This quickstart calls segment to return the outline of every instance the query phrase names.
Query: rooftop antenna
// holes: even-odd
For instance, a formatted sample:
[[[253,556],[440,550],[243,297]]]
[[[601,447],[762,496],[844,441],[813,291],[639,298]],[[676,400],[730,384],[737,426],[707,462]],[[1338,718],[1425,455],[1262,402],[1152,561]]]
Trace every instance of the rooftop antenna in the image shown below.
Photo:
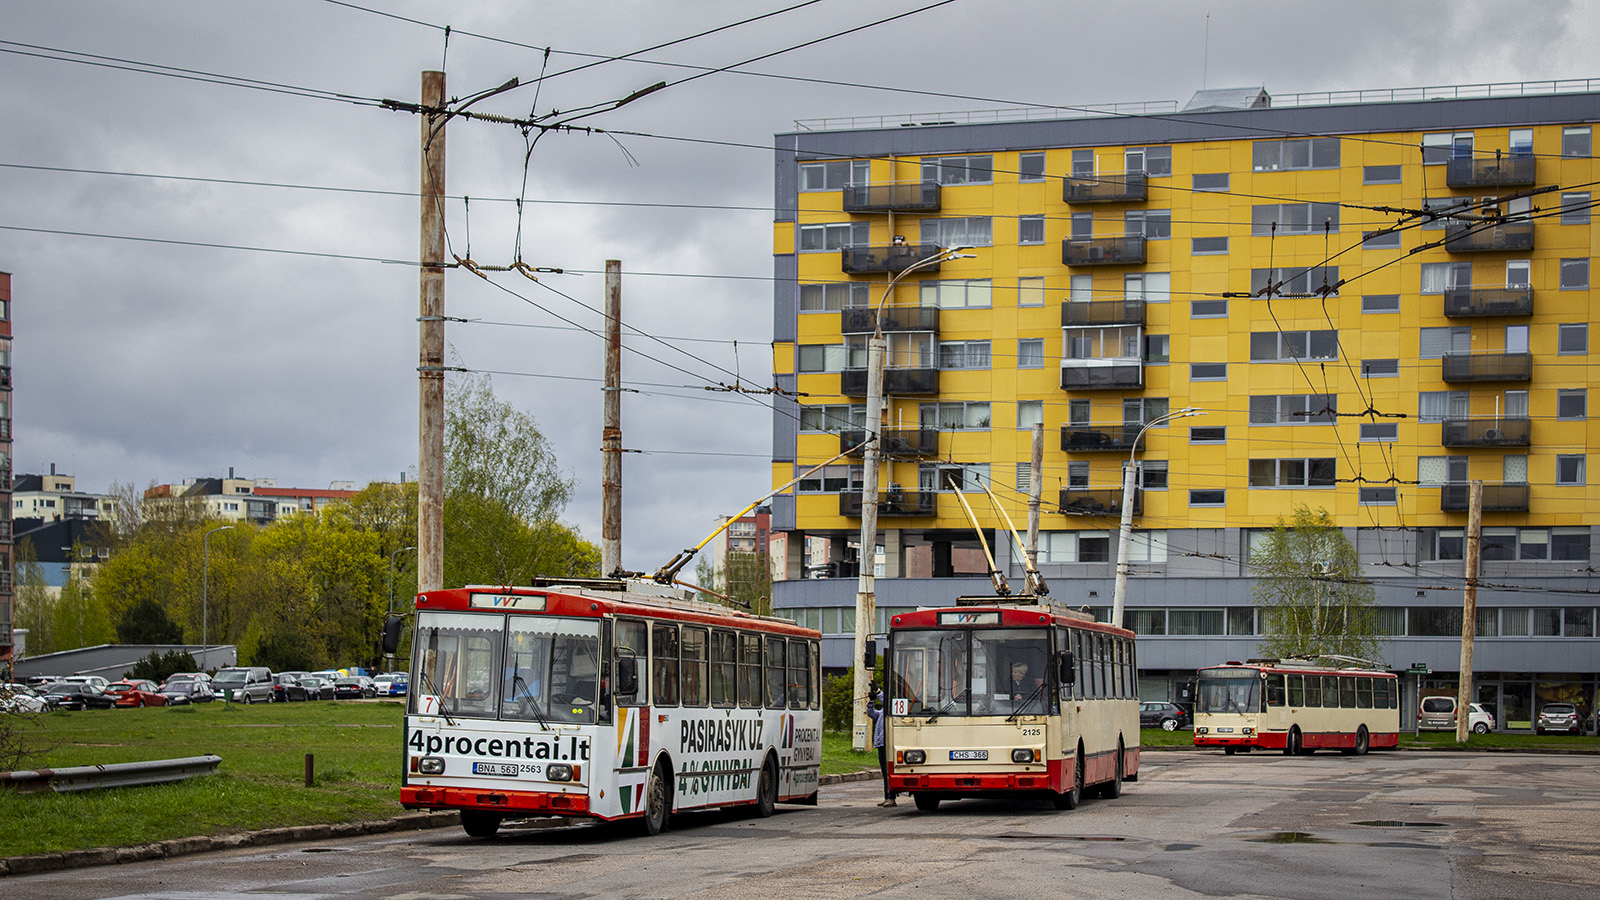
[[[1202,87],[1203,91],[1207,86],[1209,61],[1209,24],[1210,16],[1208,12],[1205,17]]]

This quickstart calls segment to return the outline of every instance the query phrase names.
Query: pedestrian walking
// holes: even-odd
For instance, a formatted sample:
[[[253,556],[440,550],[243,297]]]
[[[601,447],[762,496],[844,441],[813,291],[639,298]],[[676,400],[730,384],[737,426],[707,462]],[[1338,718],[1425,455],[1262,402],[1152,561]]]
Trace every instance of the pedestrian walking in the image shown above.
[[[884,800],[877,805],[881,807],[896,807],[896,792],[892,791],[890,786],[886,746],[886,731],[887,711],[884,707],[884,693],[873,684],[869,686],[869,701],[867,705],[867,713],[874,723],[874,734],[873,741],[878,753],[880,773],[883,780]],[[872,700],[877,700],[875,709]]]

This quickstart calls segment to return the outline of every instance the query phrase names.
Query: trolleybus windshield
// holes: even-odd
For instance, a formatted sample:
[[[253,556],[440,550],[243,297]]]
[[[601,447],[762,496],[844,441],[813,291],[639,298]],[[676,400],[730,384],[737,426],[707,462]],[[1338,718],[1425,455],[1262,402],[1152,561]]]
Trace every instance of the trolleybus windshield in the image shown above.
[[[1046,629],[977,629],[906,630],[893,632],[893,673],[891,697],[897,715],[944,717],[1009,715],[1014,713],[1044,715],[1056,712],[1056,693],[1047,689],[1050,632]]]
[[[425,611],[418,613],[416,647],[420,677],[411,702],[413,713],[430,714],[441,710],[453,716],[547,723],[595,723],[600,696],[600,622],[596,620],[533,616],[508,616],[488,613],[452,613]]]
[[[1254,670],[1240,669],[1231,671],[1217,670],[1202,673],[1198,681],[1196,713],[1215,714],[1255,713],[1260,711],[1260,676]]]

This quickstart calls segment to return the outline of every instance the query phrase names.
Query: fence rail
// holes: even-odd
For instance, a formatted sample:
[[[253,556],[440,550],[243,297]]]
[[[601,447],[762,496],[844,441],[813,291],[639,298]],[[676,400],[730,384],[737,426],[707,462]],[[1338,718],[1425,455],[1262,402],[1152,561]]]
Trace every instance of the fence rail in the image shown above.
[[[9,787],[20,793],[37,792],[70,792],[115,787],[143,786],[182,780],[215,773],[221,760],[218,755],[191,757],[117,764],[17,771],[0,773],[0,787]]]

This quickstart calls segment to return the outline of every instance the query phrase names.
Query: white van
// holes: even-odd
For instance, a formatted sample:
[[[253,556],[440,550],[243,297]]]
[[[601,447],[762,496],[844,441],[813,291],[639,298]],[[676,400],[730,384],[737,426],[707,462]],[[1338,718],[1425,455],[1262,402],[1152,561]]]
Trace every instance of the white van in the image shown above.
[[[247,704],[255,702],[272,702],[274,698],[272,672],[266,667],[232,667],[219,670],[211,683],[212,689],[226,699]]]

